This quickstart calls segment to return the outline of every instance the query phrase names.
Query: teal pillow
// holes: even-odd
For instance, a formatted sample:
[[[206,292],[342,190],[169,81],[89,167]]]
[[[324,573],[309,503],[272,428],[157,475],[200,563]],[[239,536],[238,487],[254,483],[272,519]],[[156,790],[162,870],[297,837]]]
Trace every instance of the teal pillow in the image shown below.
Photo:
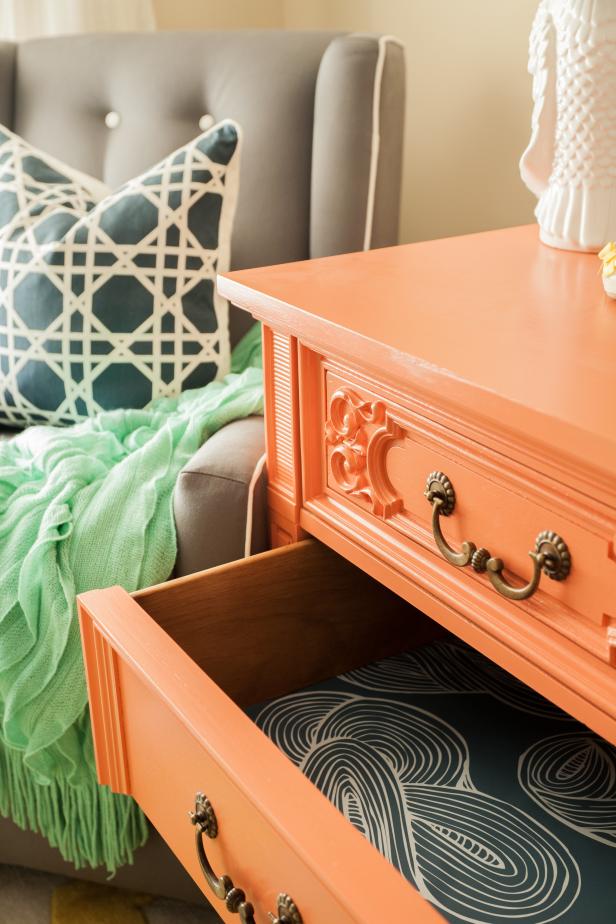
[[[0,425],[14,427],[37,423],[69,424],[104,410],[144,406],[154,398],[177,395],[181,390],[202,386],[229,371],[228,303],[216,294],[215,275],[229,267],[231,229],[238,194],[240,138],[237,124],[224,120],[113,193],[100,183],[36,150],[19,137],[0,125]]]

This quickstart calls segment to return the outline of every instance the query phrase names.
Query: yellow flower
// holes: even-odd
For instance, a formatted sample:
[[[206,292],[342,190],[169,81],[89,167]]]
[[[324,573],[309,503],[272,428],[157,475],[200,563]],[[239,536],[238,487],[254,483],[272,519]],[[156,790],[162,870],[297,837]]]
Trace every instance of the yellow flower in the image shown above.
[[[603,260],[603,276],[608,277],[616,274],[616,242],[610,242],[598,253],[599,259]]]

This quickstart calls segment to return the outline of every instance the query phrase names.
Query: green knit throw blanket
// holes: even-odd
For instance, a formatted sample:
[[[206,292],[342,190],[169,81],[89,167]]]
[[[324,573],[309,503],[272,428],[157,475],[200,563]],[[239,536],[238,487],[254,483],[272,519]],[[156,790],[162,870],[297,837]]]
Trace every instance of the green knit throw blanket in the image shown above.
[[[0,446],[0,812],[24,828],[40,832],[76,867],[105,865],[110,872],[133,859],[133,851],[147,839],[147,825],[135,802],[97,785],[75,598],[82,591],[118,584],[131,592],[169,578],[177,552],[171,497],[179,472],[204,441],[226,423],[262,411],[263,397],[259,327],[255,326],[234,351],[232,371],[224,380],[183,394],[180,398],[155,400],[146,410],[109,411],[71,428],[34,427]]]

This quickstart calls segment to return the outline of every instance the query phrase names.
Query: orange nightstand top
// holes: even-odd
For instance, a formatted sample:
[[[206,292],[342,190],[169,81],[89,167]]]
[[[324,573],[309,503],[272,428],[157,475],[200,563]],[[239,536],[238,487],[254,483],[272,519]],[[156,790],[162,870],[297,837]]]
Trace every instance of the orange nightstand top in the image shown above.
[[[233,302],[317,348],[322,345],[364,368],[376,370],[417,395],[434,396],[505,432],[521,434],[526,441],[557,451],[616,479],[616,304],[604,295],[596,256],[555,250],[540,244],[535,225],[279,266],[233,272],[219,279],[219,291]]]

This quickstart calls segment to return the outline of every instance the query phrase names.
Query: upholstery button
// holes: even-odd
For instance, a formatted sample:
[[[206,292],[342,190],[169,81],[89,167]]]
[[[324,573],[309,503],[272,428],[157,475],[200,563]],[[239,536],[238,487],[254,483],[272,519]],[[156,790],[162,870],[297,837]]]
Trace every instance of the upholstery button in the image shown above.
[[[106,114],[105,119],[105,123],[108,128],[111,129],[117,128],[121,122],[121,118],[118,112],[112,110]]]
[[[199,120],[199,127],[202,131],[206,131],[214,125],[214,117],[210,114],[204,114]]]

